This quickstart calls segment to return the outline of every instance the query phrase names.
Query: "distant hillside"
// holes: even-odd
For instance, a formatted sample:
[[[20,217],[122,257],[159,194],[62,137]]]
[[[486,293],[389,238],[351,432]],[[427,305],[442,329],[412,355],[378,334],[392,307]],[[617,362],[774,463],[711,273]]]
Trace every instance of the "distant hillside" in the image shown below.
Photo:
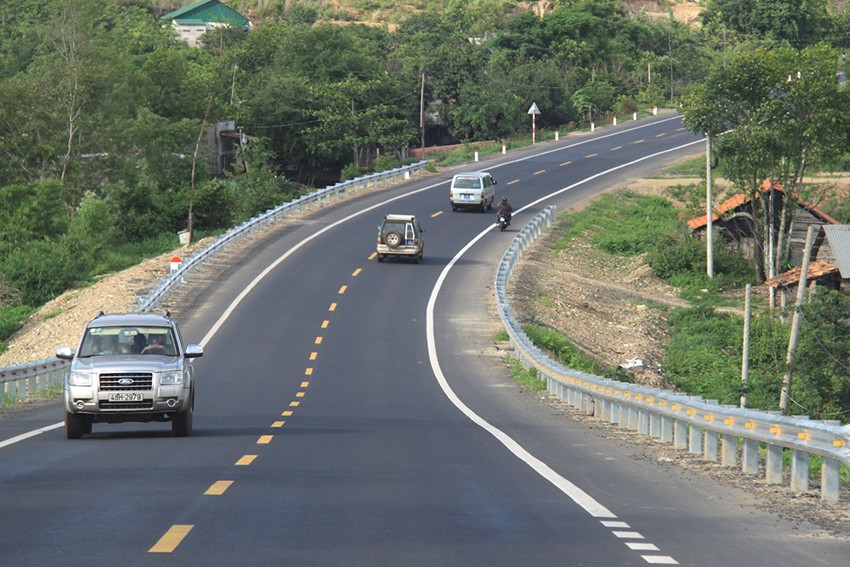
[[[450,0],[409,0],[405,1],[389,0],[221,0],[254,20],[284,16],[288,10],[295,6],[313,9],[321,22],[342,22],[394,26],[414,13],[432,10],[440,12],[448,5]],[[623,4],[630,13],[643,14],[649,17],[667,19],[671,15],[678,21],[684,23],[696,23],[701,9],[697,0],[624,0]],[[538,15],[550,12],[556,4],[553,0],[515,1],[517,11],[532,11]],[[166,0],[162,5],[173,3],[175,9],[183,4],[178,0]]]

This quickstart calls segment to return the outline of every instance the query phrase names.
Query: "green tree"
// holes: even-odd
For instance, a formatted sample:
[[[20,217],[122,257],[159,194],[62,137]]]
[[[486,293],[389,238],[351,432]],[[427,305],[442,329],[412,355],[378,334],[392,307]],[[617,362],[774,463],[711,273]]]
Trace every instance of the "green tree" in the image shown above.
[[[9,185],[0,187],[0,241],[11,244],[20,245],[33,240],[46,239],[55,241],[67,231],[69,216],[69,207],[67,191],[61,184],[54,180],[30,185]]]
[[[684,122],[691,131],[706,134],[717,140],[716,150],[724,165],[724,174],[751,198],[755,208],[751,220],[760,243],[755,250],[761,255],[758,264],[760,282],[766,273],[775,274],[786,259],[793,206],[773,207],[773,200],[760,200],[760,185],[766,180],[779,183],[786,189],[785,195],[801,192],[803,176],[810,164],[829,165],[835,156],[847,152],[850,129],[850,94],[836,85],[835,72],[838,55],[824,44],[797,51],[789,48],[774,50],[761,49],[737,53],[726,65],[716,65],[701,86],[683,101]]]
[[[708,0],[706,8],[701,15],[702,23],[714,33],[725,29],[742,35],[800,48],[817,43],[823,39],[828,25],[828,4],[826,0]]]
[[[80,205],[73,216],[69,230],[65,238],[64,243],[80,274],[82,279],[107,269],[106,252],[118,243],[118,235],[114,229],[115,220],[107,203],[92,192],[87,192],[84,196]]]
[[[798,348],[795,354],[794,375],[791,397],[799,410],[815,419],[834,419],[846,415],[850,408],[850,343],[848,324],[850,317],[850,298],[838,292],[818,287],[808,303],[802,307],[803,323]]]

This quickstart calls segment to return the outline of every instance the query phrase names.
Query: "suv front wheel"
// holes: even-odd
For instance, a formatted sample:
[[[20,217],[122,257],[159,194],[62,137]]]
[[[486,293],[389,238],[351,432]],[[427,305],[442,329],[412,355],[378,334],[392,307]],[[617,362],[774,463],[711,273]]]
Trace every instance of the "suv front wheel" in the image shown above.
[[[86,432],[86,425],[83,416],[75,414],[69,412],[65,412],[65,418],[64,422],[65,434],[67,439],[81,439]]]
[[[192,394],[189,401],[189,405],[187,409],[174,415],[172,419],[172,432],[175,437],[186,437],[191,434],[192,429],[193,417],[194,395]]]

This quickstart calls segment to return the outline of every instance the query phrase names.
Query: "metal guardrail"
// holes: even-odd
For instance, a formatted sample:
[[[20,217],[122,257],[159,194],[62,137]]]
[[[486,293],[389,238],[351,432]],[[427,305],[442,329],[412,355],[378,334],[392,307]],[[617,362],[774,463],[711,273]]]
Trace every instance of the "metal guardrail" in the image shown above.
[[[511,310],[507,295],[509,279],[524,251],[555,220],[555,206],[550,206],[529,222],[514,239],[502,258],[496,274],[494,290],[498,310],[517,357],[525,368],[534,368],[547,383],[548,390],[573,407],[610,423],[655,438],[713,462],[720,461],[723,466],[740,467],[745,474],[757,475],[763,460],[765,481],[770,484],[785,483],[784,452],[790,451],[790,487],[799,491],[809,491],[811,454],[822,457],[820,488],[822,500],[834,503],[839,501],[841,481],[839,476],[840,464],[850,467],[850,425],[842,425],[837,421],[816,421],[804,416],[785,416],[778,412],[744,409],[674,392],[620,382],[572,370],[555,361],[544,351],[534,346]],[[763,447],[764,459],[759,456]]]
[[[313,192],[257,216],[230,230],[187,260],[177,269],[164,278],[150,294],[139,298],[133,311],[144,312],[152,310],[178,286],[187,282],[191,273],[208,261],[234,244],[252,237],[285,218],[327,204],[343,195],[352,195],[389,186],[403,179],[409,179],[414,174],[422,175],[429,161],[424,160],[410,165],[345,181]],[[64,367],[70,362],[53,357],[0,368],[0,407],[9,402],[25,401],[39,391],[62,384]]]

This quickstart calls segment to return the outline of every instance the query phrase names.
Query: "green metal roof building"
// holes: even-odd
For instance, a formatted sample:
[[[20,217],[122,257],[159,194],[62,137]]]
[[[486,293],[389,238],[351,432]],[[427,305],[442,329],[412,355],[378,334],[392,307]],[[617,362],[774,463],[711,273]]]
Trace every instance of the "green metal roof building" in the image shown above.
[[[171,24],[180,38],[193,46],[197,46],[202,35],[208,31],[217,27],[232,26],[247,29],[251,26],[251,20],[227,6],[218,0],[200,0],[189,5],[160,17],[160,21]]]

